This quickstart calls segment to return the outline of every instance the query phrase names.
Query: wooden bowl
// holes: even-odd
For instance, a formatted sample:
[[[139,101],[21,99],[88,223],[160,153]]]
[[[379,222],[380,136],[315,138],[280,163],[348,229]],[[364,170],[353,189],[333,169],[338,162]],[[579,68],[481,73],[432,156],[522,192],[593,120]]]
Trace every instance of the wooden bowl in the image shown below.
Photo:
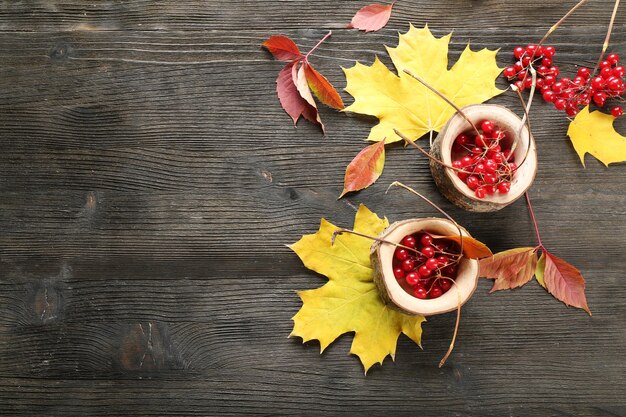
[[[478,260],[465,258],[460,259],[455,285],[437,299],[419,299],[407,293],[399,284],[393,273],[393,258],[396,247],[388,243],[375,242],[372,246],[370,255],[372,266],[375,272],[374,279],[383,300],[392,307],[405,313],[414,315],[419,314],[427,316],[445,313],[457,309],[459,302],[459,292],[461,305],[469,299],[476,289],[479,273]],[[423,231],[442,236],[458,235],[459,231],[450,220],[438,218],[421,218],[401,221],[393,223],[380,234],[380,238],[399,244],[405,236],[411,234]],[[461,227],[461,231],[464,236],[470,236],[466,230]]]
[[[522,120],[505,106],[483,104],[467,106],[461,109],[474,124],[479,125],[485,119],[492,120],[497,127],[506,132],[512,142],[522,126],[521,133],[518,138],[513,160],[519,167],[513,177],[509,193],[505,194],[496,193],[481,199],[477,198],[472,190],[456,175],[455,171],[431,160],[430,165],[432,175],[439,190],[449,201],[462,208],[474,212],[488,212],[500,210],[520,198],[533,183],[537,169],[537,154],[534,139],[529,135],[527,127],[522,125]],[[457,112],[446,124],[436,138],[431,149],[431,155],[448,165],[452,165],[452,146],[458,135],[472,129],[470,124]],[[525,161],[519,166],[527,151],[530,140],[530,147]]]

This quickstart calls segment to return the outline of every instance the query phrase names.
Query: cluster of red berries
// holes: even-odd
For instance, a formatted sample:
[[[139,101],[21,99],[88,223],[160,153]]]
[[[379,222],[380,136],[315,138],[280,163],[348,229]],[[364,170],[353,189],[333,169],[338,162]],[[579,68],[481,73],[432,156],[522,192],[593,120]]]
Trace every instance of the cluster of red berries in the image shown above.
[[[393,259],[393,272],[400,285],[410,294],[420,299],[434,299],[439,297],[450,289],[457,274],[458,259],[460,258],[460,249],[456,243],[442,239],[434,239],[429,233],[421,232],[405,236],[400,243],[411,250],[401,247],[396,248]]]
[[[508,137],[505,132],[497,128],[491,120],[484,120],[480,125],[480,134],[473,135],[469,132],[461,133],[454,141],[452,154],[453,158],[452,167],[456,168],[457,176],[474,192],[476,197],[481,199],[496,193],[506,194],[510,191],[511,181],[514,173],[517,169],[517,165],[513,161],[514,156],[511,151],[509,141],[503,140]]]
[[[536,68],[537,76],[536,85],[545,101],[552,103],[556,109],[565,111],[568,116],[573,117],[578,113],[581,107],[589,104],[593,101],[598,107],[603,107],[608,99],[622,97],[626,90],[626,85],[623,78],[626,72],[624,66],[619,65],[620,57],[616,54],[610,54],[599,65],[600,72],[598,76],[592,77],[591,69],[584,67],[579,68],[576,76],[572,79],[565,77],[557,78],[560,72],[558,67],[553,64],[553,57],[556,51],[553,46],[540,46],[532,44],[525,47],[518,46],[512,51],[516,60],[515,65],[504,68],[503,75],[510,81],[517,78],[514,84],[520,91],[531,87],[532,79],[529,68]],[[611,110],[611,114],[615,117],[622,117],[623,111],[622,106],[614,106]]]

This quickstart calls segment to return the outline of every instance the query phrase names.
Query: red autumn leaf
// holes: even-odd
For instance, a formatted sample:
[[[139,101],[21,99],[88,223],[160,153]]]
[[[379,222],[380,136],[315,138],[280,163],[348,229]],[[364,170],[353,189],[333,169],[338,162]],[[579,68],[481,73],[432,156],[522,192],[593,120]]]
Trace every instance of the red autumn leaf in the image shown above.
[[[305,75],[309,86],[315,95],[322,103],[339,110],[343,109],[345,106],[339,94],[334,87],[322,74],[317,71],[309,64],[306,61],[303,65]]]
[[[462,236],[463,246],[463,255],[470,259],[478,259],[488,257],[493,255],[490,249],[483,243],[474,238],[467,236]],[[461,235],[452,235],[448,236],[432,235],[433,239],[444,239],[451,240],[455,242],[460,245],[461,239]]]
[[[385,158],[385,149],[384,151],[385,140],[383,140],[368,146],[359,152],[356,156],[350,163],[346,169],[344,181],[344,189],[339,198],[343,197],[346,193],[363,189],[374,183],[379,177],[383,171]]]
[[[394,3],[388,5],[382,4],[373,4],[363,7],[355,14],[347,28],[354,28],[368,32],[379,30],[385,26],[389,20]]]
[[[295,124],[301,115],[308,119],[312,114],[315,121],[316,109],[311,109],[311,105],[301,97],[293,80],[293,71],[295,70],[296,62],[288,63],[280,72],[276,80],[276,89],[281,105],[293,120]]]
[[[585,281],[579,270],[562,259],[555,256],[544,249],[545,259],[545,267],[543,277],[547,290],[555,297],[567,305],[583,309],[591,315],[586,299],[584,291],[585,287]]]
[[[290,61],[298,59],[302,57],[302,55],[297,46],[290,38],[282,35],[276,35],[269,38],[261,45],[269,50],[276,59],[284,61]]]
[[[533,278],[537,263],[537,255],[533,247],[522,247],[500,252],[489,258],[481,259],[479,264],[480,272],[480,276],[491,279],[495,279],[494,284],[490,292],[507,289],[511,289],[523,286]]]

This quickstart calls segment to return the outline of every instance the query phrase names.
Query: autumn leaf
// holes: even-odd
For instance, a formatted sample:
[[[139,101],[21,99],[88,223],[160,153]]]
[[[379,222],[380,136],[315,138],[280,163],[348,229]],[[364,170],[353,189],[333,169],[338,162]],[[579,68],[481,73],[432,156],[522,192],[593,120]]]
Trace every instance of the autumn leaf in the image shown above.
[[[543,279],[546,288],[553,296],[569,306],[580,308],[584,310],[591,315],[586,299],[584,291],[585,287],[585,281],[579,270],[562,259],[557,257],[544,249],[545,261],[545,268],[543,272]]]
[[[368,146],[359,152],[347,167],[344,180],[344,188],[339,198],[343,197],[346,193],[363,189],[374,183],[379,177],[383,171],[385,159],[385,148],[384,150],[385,140]]]
[[[495,60],[496,52],[485,49],[475,52],[466,47],[456,64],[448,71],[448,45],[452,34],[436,39],[427,27],[417,29],[411,25],[408,32],[399,36],[399,42],[396,48],[386,48],[399,75],[391,73],[377,57],[371,67],[358,63],[352,68],[344,69],[347,81],[346,91],[355,98],[355,102],[344,110],[379,118],[379,124],[373,127],[368,137],[369,141],[379,141],[386,137],[387,144],[401,139],[393,132],[397,129],[416,139],[431,131],[439,131],[455,111],[437,95],[403,71],[407,69],[423,79],[453,101],[459,107],[483,102],[503,92],[495,86],[495,80],[501,70],[497,65]]]
[[[442,239],[451,240],[455,242],[460,245],[462,239],[463,245],[463,255],[470,259],[478,259],[488,257],[493,255],[490,249],[483,243],[472,237],[468,236],[454,235],[449,236],[431,235],[435,239]]]
[[[540,256],[536,266],[535,275],[535,277],[538,283],[545,289],[546,289],[545,280],[544,281],[545,259],[545,253],[542,252],[541,256]]]
[[[395,2],[387,5],[385,4],[373,4],[365,6],[358,11],[352,19],[350,24],[345,27],[349,28],[355,28],[366,32],[377,31],[384,27],[387,23],[391,15],[392,8]]]
[[[280,35],[272,36],[263,42],[262,46],[269,50],[276,59],[283,61],[292,61],[303,57],[296,44],[291,39],[286,36]]]
[[[581,163],[585,166],[584,158],[586,153],[590,154],[607,166],[612,163],[622,162],[626,161],[626,137],[622,136],[614,129],[613,124],[615,119],[612,115],[603,113],[599,111],[590,112],[588,105],[578,113],[575,118],[570,124],[567,134],[570,138],[575,150],[579,156]]]
[[[304,236],[290,247],[300,258],[306,267],[328,277],[329,281],[320,288],[298,292],[303,302],[302,307],[293,318],[294,326],[291,336],[301,337],[304,342],[315,339],[319,341],[321,351],[344,333],[355,332],[350,352],[358,356],[366,371],[375,364],[383,362],[388,354],[394,359],[398,336],[403,333],[419,345],[421,341],[421,323],[426,319],[422,316],[411,316],[403,314],[384,304],[373,281],[373,271],[369,259],[371,243],[369,239],[351,234],[343,234],[336,237],[334,244],[331,243],[333,232],[339,228],[322,218],[319,230],[314,234]],[[354,230],[369,235],[377,235],[389,225],[387,218],[381,219],[362,204],[355,215]]]
[[[322,74],[315,70],[309,61],[310,54],[326,39],[333,33],[329,32],[326,36],[305,55],[302,55],[296,44],[288,37],[282,35],[272,36],[261,45],[269,50],[276,59],[290,62],[279,72],[276,82],[276,90],[282,107],[292,119],[295,125],[300,117],[320,126],[323,132],[325,128],[321,120],[313,94],[324,104],[340,110],[345,107],[339,94],[331,83]]]
[[[507,250],[496,254],[488,258],[481,259],[479,263],[480,276],[491,279],[495,279],[494,284],[490,292],[521,287],[531,280],[536,269],[537,259],[535,248],[529,247],[525,247]]]

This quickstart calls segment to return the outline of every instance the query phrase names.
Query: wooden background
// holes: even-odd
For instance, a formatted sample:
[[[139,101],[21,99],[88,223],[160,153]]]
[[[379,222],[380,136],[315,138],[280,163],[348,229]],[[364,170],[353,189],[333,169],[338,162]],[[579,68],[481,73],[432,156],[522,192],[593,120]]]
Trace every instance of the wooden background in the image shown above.
[[[435,214],[432,209],[399,190],[383,194],[393,179],[408,183],[435,200],[495,251],[535,244],[530,218],[522,200],[495,214],[469,214],[449,205],[435,190],[425,158],[408,149],[390,148],[384,174],[373,188],[338,201],[345,166],[362,147],[373,121],[322,109],[329,135],[304,122],[295,129],[277,101],[274,81],[281,65],[259,46],[266,37],[279,32],[290,36],[306,51],[331,28],[333,33],[311,60],[340,89],[346,85],[341,69],[357,60],[369,64],[377,54],[389,63],[382,44],[395,45],[398,31],[428,23],[437,36],[453,31],[450,62],[454,62],[468,41],[475,47],[504,48],[498,61],[505,66],[515,45],[535,42],[574,2],[470,0],[422,1],[399,0],[387,29],[369,34],[343,28],[357,9],[367,2],[322,0],[294,1],[4,1],[0,3],[0,413],[4,415],[138,415],[347,414],[533,416],[626,416],[626,373],[625,197],[624,163],[607,169],[589,156],[584,170],[565,135],[568,119],[538,99],[532,117],[541,165],[531,192],[546,246],[579,267],[588,281],[587,294],[593,317],[560,304],[534,282],[520,290],[489,295],[490,282],[484,281],[464,310],[457,347],[443,370],[436,367],[450,340],[455,314],[433,317],[424,326],[423,351],[402,335],[395,364],[389,359],[365,376],[358,359],[347,355],[352,337],[345,335],[320,356],[318,344],[287,338],[300,303],[295,290],[319,287],[325,279],[307,270],[284,245],[316,230],[321,216],[348,227],[360,202],[393,220]],[[590,1],[552,39],[562,71],[571,74],[578,64],[592,65],[598,56],[613,2]],[[626,8],[622,7],[615,28],[612,49],[626,58]],[[492,101],[520,111],[516,98],[508,93]],[[617,126],[626,134],[626,119]]]

